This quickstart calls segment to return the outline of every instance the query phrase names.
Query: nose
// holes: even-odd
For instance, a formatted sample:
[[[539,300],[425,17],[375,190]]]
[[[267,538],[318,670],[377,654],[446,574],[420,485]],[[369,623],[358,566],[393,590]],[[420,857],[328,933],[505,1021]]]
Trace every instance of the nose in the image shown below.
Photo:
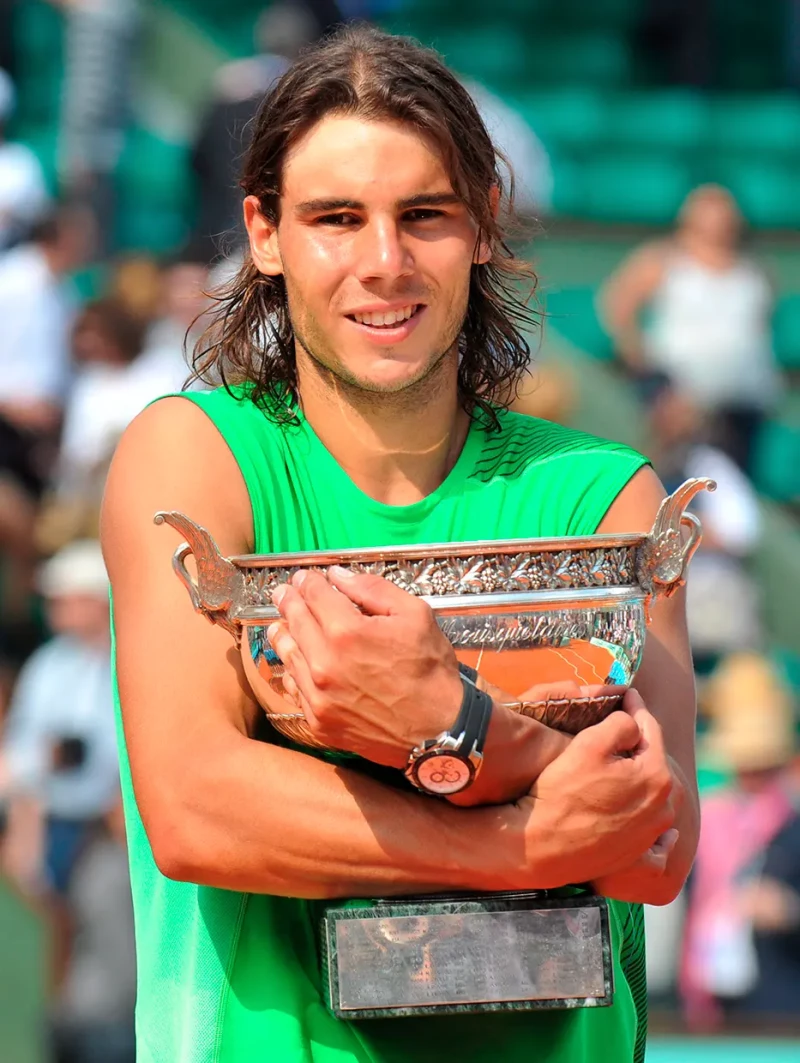
[[[356,272],[360,281],[390,280],[413,273],[413,258],[403,233],[396,220],[390,217],[372,218],[363,226],[357,237],[357,249]]]

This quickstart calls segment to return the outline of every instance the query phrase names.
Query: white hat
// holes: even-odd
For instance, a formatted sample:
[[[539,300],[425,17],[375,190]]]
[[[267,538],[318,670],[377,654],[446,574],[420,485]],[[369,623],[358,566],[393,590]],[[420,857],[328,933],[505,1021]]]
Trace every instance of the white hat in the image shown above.
[[[46,597],[55,597],[72,594],[86,594],[106,598],[109,590],[109,582],[100,546],[97,541],[88,539],[73,541],[62,548],[40,568],[38,582],[39,590]]]
[[[0,122],[3,122],[10,117],[14,109],[16,101],[16,94],[13,81],[6,71],[0,68]]]

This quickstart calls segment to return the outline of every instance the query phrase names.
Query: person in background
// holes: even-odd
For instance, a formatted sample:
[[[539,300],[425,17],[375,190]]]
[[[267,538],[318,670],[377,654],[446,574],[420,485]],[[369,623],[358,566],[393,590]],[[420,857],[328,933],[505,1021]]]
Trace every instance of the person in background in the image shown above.
[[[134,1063],[136,1057],[134,1023],[136,980],[133,916],[122,806],[119,798],[110,810],[93,828],[76,861],[67,894],[71,918],[70,945],[66,966],[52,1006],[51,1025],[53,1048],[52,1063]]]
[[[745,471],[749,467],[753,443],[761,423],[777,398],[779,377],[772,350],[771,323],[774,295],[766,273],[742,249],[743,220],[731,193],[716,184],[696,187],[682,206],[674,233],[666,239],[650,242],[635,250],[609,279],[599,296],[600,310],[621,359],[634,374],[655,369],[665,372],[702,412],[716,416],[721,444]],[[639,318],[646,309],[651,322],[645,330]]]
[[[26,145],[6,139],[5,128],[13,112],[15,103],[15,90],[12,80],[4,70],[0,68],[0,251],[4,250],[28,236],[32,226],[46,211],[49,201],[49,197],[41,165],[37,157]]]
[[[757,494],[744,473],[726,453],[706,440],[708,433],[700,410],[686,392],[679,390],[665,374],[656,372],[638,377],[637,390],[647,412],[650,435],[648,450],[655,469],[668,490],[674,490],[688,478],[707,476],[717,482],[716,492],[703,492],[692,505],[703,525],[703,538],[687,584],[687,613],[696,671],[707,674],[722,655],[759,646],[762,638],[759,602],[756,587],[746,564],[759,543],[761,518]]]
[[[50,0],[54,5],[63,9],[65,17],[63,111],[58,163],[61,186],[93,210],[105,247],[112,242],[115,216],[114,172],[120,157],[129,120],[132,72],[141,15],[140,0]]]
[[[80,312],[72,332],[72,342],[75,378],[67,399],[58,459],[37,523],[37,542],[42,552],[52,552],[72,538],[96,535],[98,511],[108,465],[119,437],[126,426],[145,403],[132,385],[131,368],[142,349],[144,329],[123,307],[108,298],[88,303]]]
[[[212,304],[208,294],[210,287],[210,271],[207,261],[192,248],[177,254],[163,265],[161,273],[161,303],[156,317],[148,329],[142,356],[137,362],[137,373],[158,380],[161,394],[180,390],[190,374],[190,364],[187,354],[205,327],[205,315]]]
[[[213,97],[202,121],[192,154],[192,167],[196,182],[198,204],[193,243],[209,263],[222,251],[232,252],[246,240],[241,217],[241,195],[238,185],[238,166],[249,142],[249,124],[268,89],[287,68],[303,47],[312,42],[325,28],[303,0],[276,0],[263,13],[256,23],[256,56],[224,64],[216,73]]]
[[[75,307],[65,277],[89,258],[93,243],[93,226],[85,211],[72,206],[60,206],[36,225],[30,243],[20,245],[0,256],[0,555],[5,561],[0,612],[7,638],[19,643],[19,632],[29,628],[27,615],[35,564],[33,545],[36,508],[54,463],[63,403],[71,375],[69,338]]]
[[[797,853],[786,858],[784,849],[794,847],[797,813],[792,802],[787,770],[795,751],[795,724],[792,701],[781,679],[767,659],[753,652],[729,656],[709,681],[703,701],[712,724],[705,741],[705,761],[731,773],[731,782],[703,800],[700,841],[689,890],[689,902],[680,987],[688,1022],[696,1029],[714,1029],[752,1008],[781,1012],[791,998],[798,1005],[797,981],[793,987],[778,984],[792,971],[798,972],[796,941],[793,962],[785,956],[785,941],[778,941],[777,933],[796,934]]]
[[[74,864],[91,827],[106,815],[116,800],[119,783],[110,670],[108,581],[99,544],[90,540],[71,543],[42,566],[39,583],[53,637],[32,654],[23,667],[15,687],[0,750],[0,793],[8,804],[8,827],[3,854],[4,869],[30,893],[65,898]]]

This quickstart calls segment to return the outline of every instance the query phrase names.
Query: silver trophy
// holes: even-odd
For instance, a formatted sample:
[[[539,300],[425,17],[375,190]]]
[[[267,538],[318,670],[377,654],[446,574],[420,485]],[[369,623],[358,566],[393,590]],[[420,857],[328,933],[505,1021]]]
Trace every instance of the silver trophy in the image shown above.
[[[686,508],[698,492],[717,486],[710,479],[690,479],[664,500],[650,533],[412,545],[399,547],[222,557],[209,533],[180,512],[158,512],[154,520],[175,527],[187,540],[174,553],[173,566],[199,612],[231,633],[239,647],[247,680],[273,727],[291,741],[309,749],[320,748],[298,707],[283,687],[284,666],[267,642],[267,628],[280,616],[270,597],[299,570],[324,570],[333,564],[383,577],[411,594],[424,597],[462,665],[475,669],[496,702],[573,735],[617,710],[640,665],[652,606],[682,587],[689,562],[701,539],[700,522]],[[608,1005],[614,993],[606,902],[583,888],[561,890],[348,902],[328,905],[321,916],[321,955],[328,1003],[338,1016],[345,1018]],[[187,556],[195,556],[196,578],[186,568]]]

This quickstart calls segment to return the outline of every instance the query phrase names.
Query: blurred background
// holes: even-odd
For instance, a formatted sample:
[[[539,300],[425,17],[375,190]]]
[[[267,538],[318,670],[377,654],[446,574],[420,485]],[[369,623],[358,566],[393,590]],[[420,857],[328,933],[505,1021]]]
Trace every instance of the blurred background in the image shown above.
[[[0,942],[0,1058],[6,1063],[123,1063],[133,1060],[134,959],[124,840],[119,807],[108,654],[107,580],[96,540],[98,508],[108,464],[121,431],[153,397],[181,388],[188,375],[183,337],[201,327],[207,291],[234,267],[241,244],[235,171],[258,100],[301,48],[343,19],[362,18],[434,45],[465,82],[516,173],[521,247],[537,264],[543,330],[531,338],[536,357],[519,409],[633,444],[649,454],[668,488],[693,475],[712,475],[720,489],[696,503],[707,535],[691,569],[689,612],[700,702],[698,745],[704,820],[698,861],[684,895],[669,908],[647,910],[653,1063],[776,1063],[800,1059],[800,524],[800,1],[792,0],[302,0],[0,0]]]

